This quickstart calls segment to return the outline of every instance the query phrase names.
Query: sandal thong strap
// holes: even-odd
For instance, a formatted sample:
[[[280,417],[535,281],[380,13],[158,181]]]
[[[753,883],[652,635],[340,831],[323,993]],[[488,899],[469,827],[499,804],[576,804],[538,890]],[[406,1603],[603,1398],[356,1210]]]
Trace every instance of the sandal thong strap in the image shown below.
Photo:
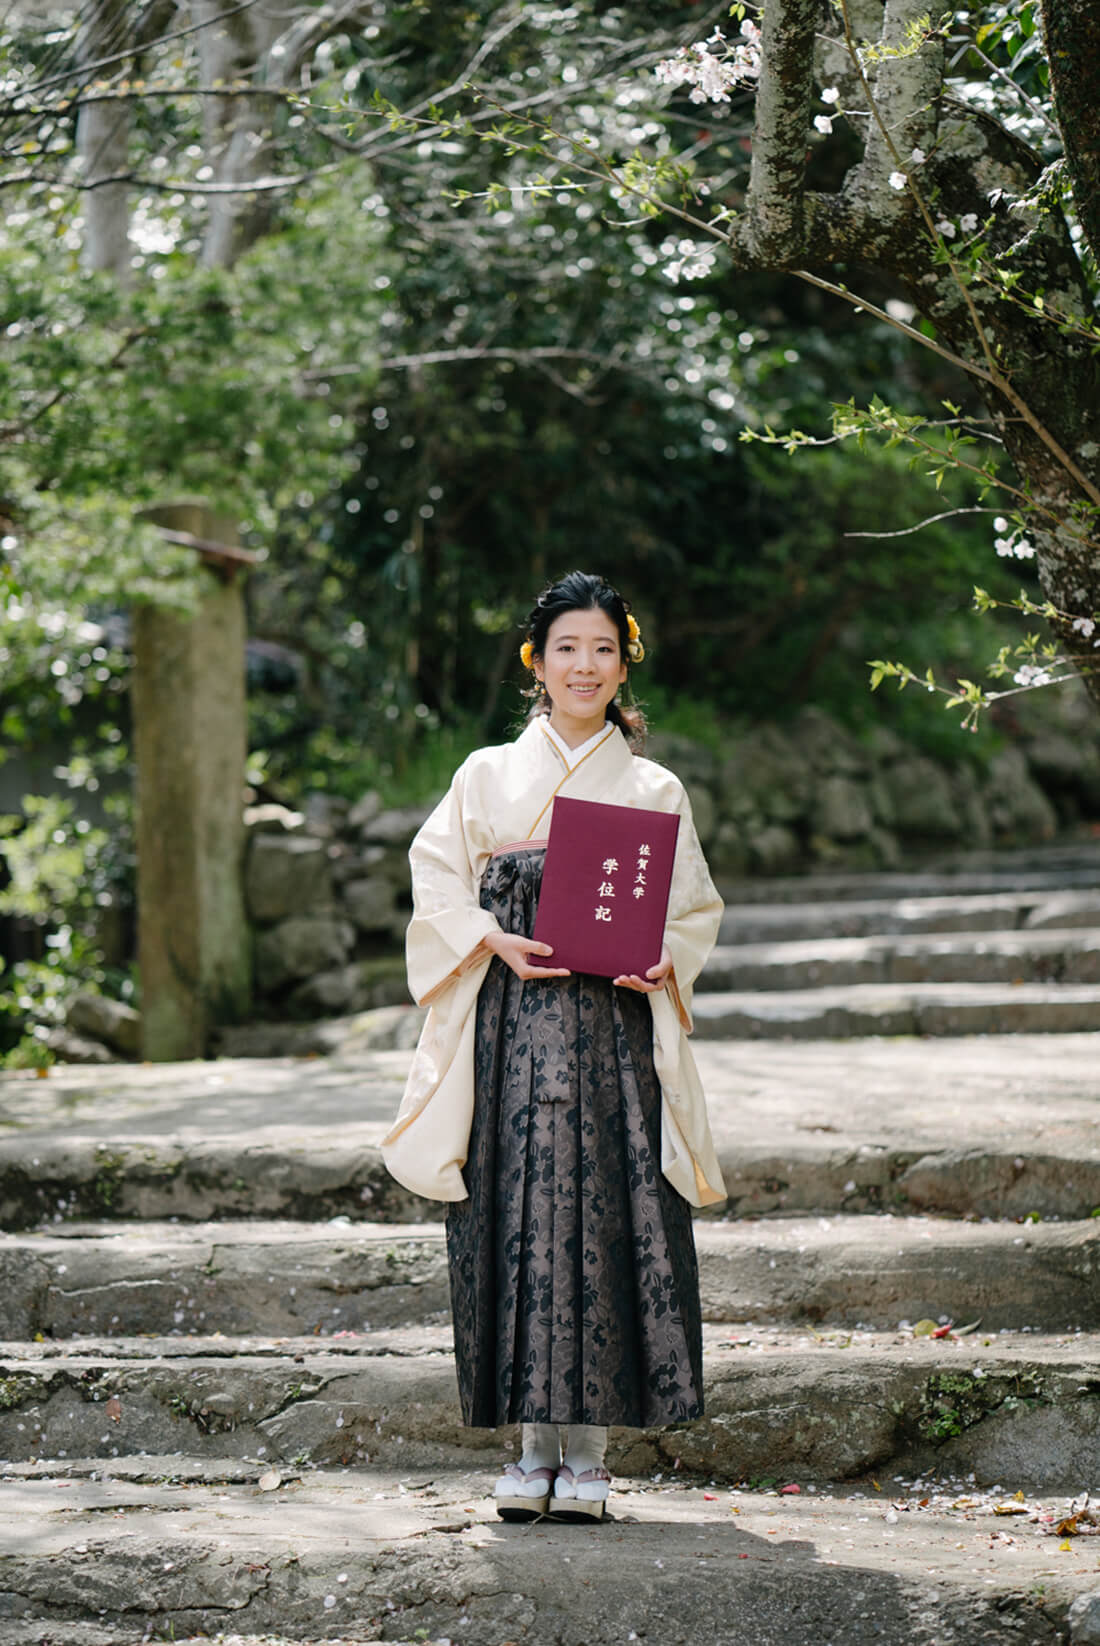
[[[526,1472],[515,1462],[505,1467],[502,1474],[524,1484],[541,1480],[552,1483],[555,1477],[556,1472],[552,1467],[542,1466]]]
[[[558,1471],[559,1475],[567,1477],[569,1483],[574,1485],[591,1483],[600,1481],[609,1482],[612,1478],[609,1472],[603,1467],[589,1468],[578,1473],[574,1472],[571,1466],[564,1463]]]

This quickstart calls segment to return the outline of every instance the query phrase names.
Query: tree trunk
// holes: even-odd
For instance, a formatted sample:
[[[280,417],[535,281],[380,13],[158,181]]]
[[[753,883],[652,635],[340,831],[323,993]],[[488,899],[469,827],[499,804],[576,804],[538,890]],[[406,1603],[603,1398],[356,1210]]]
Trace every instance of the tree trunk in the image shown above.
[[[81,260],[87,269],[111,272],[123,283],[130,275],[129,206],[126,182],[98,182],[127,173],[129,167],[130,104],[124,100],[91,102],[80,108],[76,139],[87,190],[83,197],[84,229]],[[100,77],[96,64],[130,45],[130,18],[126,0],[93,0],[83,17],[76,48],[78,66],[92,83]]]
[[[233,0],[196,0],[193,9],[196,21],[202,25],[199,41],[203,80],[208,86],[248,79],[255,85],[271,77],[271,50],[285,24],[288,12],[273,0],[260,0],[243,11]],[[206,153],[217,183],[244,185],[259,178],[272,154],[272,122],[275,105],[264,98],[207,98],[204,109]],[[272,197],[249,196],[245,187],[239,192],[210,196],[208,227],[203,246],[202,260],[210,267],[231,267],[244,249],[262,234],[270,221]]]
[[[895,278],[947,348],[966,365],[1015,467],[1020,497],[1003,501],[1004,513],[1022,508],[1045,596],[1068,616],[1054,625],[1064,649],[1078,661],[1089,693],[1100,705],[1099,655],[1072,620],[1100,615],[1100,356],[1091,333],[1094,303],[1061,211],[1019,205],[1042,171],[1035,151],[994,119],[945,97],[943,43],[920,0],[840,0],[851,38],[842,45],[835,22],[813,18],[804,0],[766,0],[764,38],[772,44],[761,63],[748,208],[729,233],[734,262],[742,268],[786,268],[851,281],[860,265]],[[1078,210],[1092,245],[1100,241],[1100,99],[1100,15],[1093,0],[1044,0],[1052,74]],[[808,132],[792,118],[793,104],[812,80],[839,87],[840,107],[865,110],[863,153],[836,194],[801,194],[801,163]],[[773,234],[759,231],[779,184],[800,195],[800,211],[788,211]],[[849,46],[874,34],[873,16],[879,19],[881,53],[855,62]],[[987,245],[976,273],[970,269],[965,246],[979,235]]]

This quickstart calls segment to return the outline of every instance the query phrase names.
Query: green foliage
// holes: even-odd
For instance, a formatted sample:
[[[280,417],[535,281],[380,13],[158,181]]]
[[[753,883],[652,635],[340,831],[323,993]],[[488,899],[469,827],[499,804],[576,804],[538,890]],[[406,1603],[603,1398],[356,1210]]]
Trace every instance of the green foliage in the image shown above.
[[[132,866],[129,850],[128,803],[120,797],[109,797],[104,804],[112,829],[95,827],[76,813],[72,800],[56,795],[23,797],[22,815],[0,817],[0,865],[5,883],[0,890],[0,914],[14,918],[25,933],[41,933],[42,958],[21,960],[5,968],[0,958],[0,1053],[7,1053],[10,1067],[40,1066],[49,1059],[42,1036],[63,1021],[66,1004],[76,991],[89,987],[126,998],[134,993],[130,976],[106,964],[97,929],[106,912],[126,898]]]
[[[260,203],[250,248],[231,270],[202,264],[204,146],[198,99],[162,96],[135,104],[134,169],[181,185],[135,192],[129,284],[81,268],[79,199],[41,170],[0,229],[0,397],[7,419],[0,454],[0,709],[6,746],[68,745],[64,781],[92,792],[127,772],[125,609],[135,598],[193,604],[195,561],[141,519],[145,505],[197,492],[236,521],[262,560],[248,588],[250,633],[268,649],[252,690],[252,784],[292,799],[311,788],[409,798],[436,791],[468,746],[509,732],[520,709],[519,625],[538,586],[573,563],[601,568],[635,598],[651,649],[637,686],[659,724],[719,737],[731,718],[782,713],[811,697],[856,726],[884,716],[907,733],[921,720],[907,695],[861,699],[863,662],[915,645],[950,680],[974,645],[964,591],[980,578],[1000,603],[1011,597],[979,514],[953,516],[906,537],[885,535],[946,509],[976,510],[1006,475],[977,435],[965,389],[938,423],[896,406],[939,403],[944,385],[906,337],[829,309],[795,282],[700,268],[698,280],[670,280],[683,224],[651,213],[687,202],[721,231],[746,185],[749,94],[707,111],[653,97],[652,57],[690,21],[676,4],[639,4],[524,8],[480,57],[497,9],[395,5],[364,31],[332,35],[310,62],[310,97],[275,98],[270,114],[273,167],[314,177]],[[998,113],[1046,92],[1032,0],[975,11],[955,84],[980,83]],[[193,40],[150,51],[147,80],[198,81]],[[1010,281],[976,232],[950,251],[964,278]],[[30,24],[0,42],[15,76],[44,64],[47,44]],[[72,116],[56,109],[34,135],[42,154],[64,155]],[[776,428],[788,448],[844,437],[797,464],[758,441]],[[942,25],[937,15],[916,25],[904,51]],[[963,19],[943,23],[961,53]],[[955,723],[918,734],[947,742]],[[491,215],[454,208],[478,198]],[[478,92],[463,89],[476,56]]]
[[[0,913],[13,913],[40,921],[58,911],[86,911],[91,907],[97,854],[106,842],[106,835],[83,819],[74,820],[72,805],[58,796],[25,796],[22,816],[0,816],[0,853],[6,865],[10,884],[0,892]]]

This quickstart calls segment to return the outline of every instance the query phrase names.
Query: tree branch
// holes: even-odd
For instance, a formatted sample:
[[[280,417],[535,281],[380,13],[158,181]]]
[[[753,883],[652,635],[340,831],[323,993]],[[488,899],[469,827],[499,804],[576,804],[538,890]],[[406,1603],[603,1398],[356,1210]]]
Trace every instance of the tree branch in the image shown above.
[[[423,366],[456,363],[473,363],[490,360],[506,360],[523,364],[536,364],[552,360],[576,360],[605,369],[621,369],[628,364],[619,354],[604,355],[591,350],[561,346],[523,348],[497,347],[458,347],[414,354],[383,357],[370,363],[369,370],[388,369],[413,369]],[[301,375],[303,381],[322,381],[337,377],[363,375],[366,368],[359,363],[306,370]]]
[[[113,65],[129,61],[135,55],[133,46],[126,50],[101,57],[55,75],[28,88],[28,92],[38,95],[56,85],[62,85],[74,79],[80,79],[89,74],[96,74]],[[200,33],[209,26],[207,20],[161,36],[155,41],[158,46]],[[251,9],[260,0],[239,0],[238,4],[222,16],[227,17]],[[13,105],[18,105],[19,101],[18,97],[12,99]]]

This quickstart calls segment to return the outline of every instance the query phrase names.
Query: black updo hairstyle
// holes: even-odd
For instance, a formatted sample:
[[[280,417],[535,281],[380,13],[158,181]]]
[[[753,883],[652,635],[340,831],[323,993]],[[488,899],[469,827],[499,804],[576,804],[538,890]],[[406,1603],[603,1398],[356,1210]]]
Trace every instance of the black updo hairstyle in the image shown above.
[[[550,628],[557,618],[570,611],[602,610],[612,619],[618,634],[621,659],[629,664],[631,647],[628,623],[629,604],[621,594],[600,576],[573,571],[547,587],[538,597],[528,618],[527,631],[534,656],[543,657]],[[646,721],[641,707],[634,701],[625,706],[613,701],[607,705],[606,718],[621,729],[633,753],[640,753],[645,749]],[[527,716],[528,724],[540,715],[549,715],[552,705],[542,684],[536,681],[530,694],[533,700]]]

